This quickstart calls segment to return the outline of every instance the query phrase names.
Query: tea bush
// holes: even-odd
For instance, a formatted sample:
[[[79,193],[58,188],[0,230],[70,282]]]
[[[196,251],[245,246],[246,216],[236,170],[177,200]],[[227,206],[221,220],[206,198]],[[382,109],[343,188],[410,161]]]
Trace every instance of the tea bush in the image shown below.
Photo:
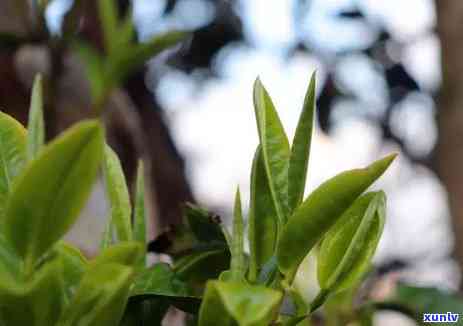
[[[371,266],[371,260],[381,235],[385,218],[386,197],[383,191],[365,192],[385,171],[395,158],[393,153],[364,168],[343,172],[325,182],[304,199],[315,108],[315,74],[310,82],[294,138],[290,143],[270,97],[259,79],[254,84],[254,104],[259,141],[253,160],[247,234],[245,230],[240,191],[236,192],[232,233],[228,232],[218,217],[199,207],[189,204],[185,206],[185,223],[170,230],[147,247],[170,255],[173,263],[157,263],[148,267],[146,259],[146,220],[143,165],[139,165],[135,195],[132,206],[126,181],[117,154],[106,144],[104,127],[100,119],[81,121],[45,145],[41,77],[37,77],[34,86],[27,130],[18,122],[4,113],[0,113],[0,325],[99,325],[159,325],[171,305],[186,312],[191,325],[233,325],[248,326],[271,325],[307,325],[315,311],[328,300],[354,293]],[[143,44],[132,42],[133,26],[129,16],[119,23],[113,0],[99,0],[105,51],[103,55],[82,42],[76,42],[75,47],[85,61],[93,98],[93,107],[98,116],[112,90],[120,84],[131,70],[162,50],[187,36],[185,32],[169,32]],[[101,250],[96,258],[88,259],[74,246],[61,240],[74,224],[88,197],[100,170],[102,173],[110,206],[110,217],[101,241]],[[304,259],[309,254],[317,255],[317,272],[320,291],[310,303],[293,283]],[[352,318],[365,318],[375,307],[370,305]],[[249,252],[243,250],[248,241]]]

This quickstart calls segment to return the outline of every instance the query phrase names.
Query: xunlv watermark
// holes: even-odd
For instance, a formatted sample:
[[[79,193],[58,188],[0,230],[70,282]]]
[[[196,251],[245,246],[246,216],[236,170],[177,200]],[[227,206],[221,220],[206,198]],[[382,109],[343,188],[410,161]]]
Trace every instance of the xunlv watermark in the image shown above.
[[[426,323],[457,323],[459,319],[459,314],[457,313],[448,312],[446,313],[424,313],[423,316],[423,322]]]

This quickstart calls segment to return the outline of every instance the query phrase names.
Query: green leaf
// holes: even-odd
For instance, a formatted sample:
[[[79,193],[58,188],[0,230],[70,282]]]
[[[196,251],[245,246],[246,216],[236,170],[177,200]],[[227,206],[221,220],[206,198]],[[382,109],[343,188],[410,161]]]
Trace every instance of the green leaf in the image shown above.
[[[115,152],[106,144],[104,154],[104,169],[105,185],[110,205],[110,210],[111,214],[110,221],[114,224],[118,241],[128,241],[132,239],[131,216],[131,206],[130,199],[125,177],[122,168],[121,164]]]
[[[461,313],[463,310],[463,299],[454,294],[435,288],[427,287],[418,287],[405,284],[399,284],[394,298],[396,302],[416,311],[418,316],[422,318],[422,313],[444,313],[448,312]],[[461,315],[459,321],[454,325],[462,325],[463,323]]]
[[[119,16],[118,9],[114,0],[98,0],[98,4],[99,16],[101,22],[103,33],[104,40],[105,44],[105,48],[110,55],[116,52],[118,50],[115,46],[117,42],[117,38],[120,36],[118,32],[118,22]]]
[[[338,221],[327,233],[321,243],[318,261],[318,279],[321,288],[334,292],[340,292],[356,285],[362,278],[364,274],[370,266],[372,258],[374,254],[383,230],[385,216],[385,196],[383,192],[370,192],[358,198],[350,208],[346,210]]]
[[[133,277],[133,269],[123,265],[110,263],[108,264],[98,264],[88,269],[81,282],[72,300],[62,315],[57,325],[60,326],[72,326],[76,325],[83,326],[111,326],[118,325],[123,315],[128,298],[129,292]]]
[[[230,267],[231,273],[233,280],[238,281],[243,279],[246,271],[244,252],[244,243],[243,239],[244,231],[243,219],[240,194],[239,188],[236,193],[234,209],[233,230],[232,244],[231,253],[231,260]]]
[[[66,301],[62,276],[63,275],[61,261],[57,260],[53,262],[46,264],[36,272],[31,280],[26,283],[4,283],[0,277],[0,325],[25,325],[44,326],[55,325],[56,322],[64,308]]]
[[[289,183],[288,194],[289,208],[292,213],[298,205],[299,206],[303,198],[306,181],[309,158],[312,137],[316,95],[315,94],[316,86],[315,73],[312,76],[305,98],[303,107],[296,130],[291,149],[291,153],[288,172]]]
[[[146,63],[150,59],[165,50],[177,44],[185,39],[190,34],[184,31],[170,31],[154,37],[145,43],[135,44],[125,51],[121,51],[116,55],[109,58],[110,62],[108,69],[108,77],[113,83],[112,85],[122,82],[130,73],[136,70]]]
[[[0,215],[3,220],[3,214],[7,199],[11,191],[13,182],[15,178],[20,172],[24,164],[26,157],[26,130],[21,124],[10,116],[0,111]]]
[[[68,130],[44,148],[34,160],[30,162],[15,183],[7,204],[4,227],[5,237],[20,256],[25,259],[27,273],[31,272],[35,261],[49,249],[66,233],[75,221],[81,209],[87,200],[98,172],[103,150],[103,131],[99,123],[95,121],[87,121],[78,124]]]
[[[92,266],[111,263],[116,263],[122,265],[131,266],[135,266],[142,256],[143,247],[140,243],[133,241],[128,242],[122,242],[115,245],[109,247],[98,255],[90,264]]]
[[[241,283],[232,282],[210,281],[207,286],[203,301],[201,305],[199,316],[199,326],[233,325],[235,321],[240,326],[267,326],[277,312],[278,307],[282,299],[282,293],[278,291],[266,288],[262,286],[253,286]]]
[[[88,266],[88,262],[82,254],[79,249],[62,241],[55,246],[51,261],[54,261],[54,259],[60,260],[62,265],[64,286],[68,299],[70,299],[74,293],[78,286]],[[47,264],[49,263],[47,260]]]
[[[184,310],[191,312],[195,311],[199,305],[200,299],[192,293],[192,292],[185,282],[180,279],[172,270],[169,265],[163,263],[159,263],[148,269],[147,269],[138,275],[131,290],[131,302],[149,299],[167,299],[170,303],[180,307]]]
[[[262,146],[263,159],[274,204],[280,224],[285,224],[288,213],[288,168],[290,153],[289,143],[286,134],[270,97],[259,79],[257,79],[254,85],[254,105],[261,148]]]
[[[138,166],[137,172],[136,189],[135,200],[134,217],[134,221],[133,238],[137,241],[142,244],[143,248],[143,255],[140,260],[140,264],[143,268],[146,264],[146,260],[145,256],[146,250],[146,224],[147,220],[145,203],[145,191],[144,170],[142,161],[139,161]]]
[[[43,111],[43,90],[42,79],[41,75],[37,75],[35,79],[33,88],[32,95],[31,103],[29,113],[27,141],[27,161],[30,161],[36,157],[40,149],[44,146],[45,140],[45,131]]]
[[[102,237],[100,244],[100,249],[101,251],[106,249],[111,246],[112,243],[113,245],[113,240],[114,226],[110,217],[107,218],[107,219],[105,228],[103,232]]]
[[[218,278],[221,273],[222,272],[230,268],[230,251],[222,249],[218,249],[214,250],[196,252],[190,255],[182,257],[175,262],[174,270],[178,277],[186,281],[194,283],[202,283],[210,279]]]
[[[198,242],[203,243],[210,243],[225,244],[226,240],[224,235],[220,224],[221,222],[219,217],[197,206],[189,203],[185,207],[185,216],[189,227],[193,233]]]
[[[277,237],[278,225],[277,216],[274,207],[266,173],[260,145],[256,151],[253,161],[251,177],[251,193],[249,215],[249,225],[250,265],[249,278],[251,282],[255,281],[265,263],[271,258],[274,253]]]
[[[89,45],[81,41],[75,43],[74,47],[82,60],[85,66],[86,75],[90,83],[91,93],[94,105],[101,105],[106,95],[107,89],[107,78],[102,56],[93,48]]]
[[[291,283],[299,265],[312,248],[337,221],[346,209],[350,207],[357,197],[363,193],[376,179],[380,177],[392,162],[397,154],[393,154],[377,161],[365,168],[352,170],[341,173],[325,182],[316,189],[295,211],[285,226],[283,230],[277,246],[277,251],[278,265],[280,270]]]
[[[0,284],[4,279],[4,283],[13,283],[19,279],[21,268],[21,264],[22,262],[11,247],[9,243],[8,244],[3,235],[4,234],[0,234]]]
[[[170,306],[170,302],[162,298],[157,298],[155,299],[151,298],[144,300],[129,300],[129,301],[125,310],[124,316],[120,325],[127,326],[139,326],[143,325],[156,326],[162,326],[162,321]]]

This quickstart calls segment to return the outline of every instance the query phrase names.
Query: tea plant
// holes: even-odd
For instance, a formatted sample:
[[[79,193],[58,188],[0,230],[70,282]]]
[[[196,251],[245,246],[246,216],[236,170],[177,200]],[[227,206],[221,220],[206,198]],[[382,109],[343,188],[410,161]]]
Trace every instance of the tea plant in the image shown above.
[[[236,193],[232,235],[222,226],[218,217],[194,205],[186,204],[184,225],[174,227],[149,245],[148,249],[170,254],[173,264],[160,263],[146,266],[146,216],[142,163],[138,170],[135,195],[132,207],[127,184],[117,155],[106,143],[102,123],[97,119],[78,123],[45,145],[41,80],[38,76],[34,85],[27,131],[20,123],[3,112],[0,116],[0,325],[108,325],[159,325],[171,305],[186,312],[192,325],[241,325],[246,326],[307,324],[315,310],[332,298],[354,292],[369,268],[384,225],[386,198],[382,191],[364,193],[388,168],[396,155],[390,155],[364,168],[344,172],[325,182],[304,199],[315,108],[315,76],[312,76],[294,138],[290,143],[270,97],[258,79],[254,86],[254,104],[260,144],[255,152],[251,174],[251,194],[246,238],[240,192]],[[99,114],[111,92],[135,66],[184,37],[184,32],[169,32],[144,44],[132,43],[133,29],[132,20],[126,16],[121,23],[112,0],[99,0],[99,6],[106,51],[102,55],[80,41],[75,46],[84,59],[92,88],[94,112]],[[110,206],[108,223],[101,239],[101,251],[97,257],[88,260],[77,248],[61,240],[75,222],[100,171],[103,177]],[[317,269],[320,291],[310,303],[293,282],[304,259],[310,253],[317,255]],[[250,252],[243,249],[247,239]]]
[[[304,320],[330,296],[357,285],[367,270],[381,234],[385,216],[385,195],[381,191],[362,194],[388,167],[396,155],[387,156],[365,168],[344,172],[325,182],[303,201],[303,197],[309,153],[315,98],[315,77],[312,78],[294,139],[291,147],[272,102],[259,80],[255,83],[254,100],[260,143],[254,158],[251,176],[251,198],[249,212],[249,255],[244,250],[244,226],[240,192],[236,194],[232,235],[221,226],[217,217],[193,205],[186,206],[185,224],[172,232],[173,241],[164,248],[174,259],[173,266],[161,263],[146,268],[145,251],[146,238],[143,169],[139,167],[134,208],[131,207],[128,188],[117,156],[105,142],[103,126],[96,120],[85,121],[75,125],[48,144],[44,144],[44,129],[41,94],[41,80],[39,76],[34,85],[28,129],[6,114],[0,113],[1,195],[0,210],[2,214],[0,240],[0,324],[6,325],[128,325],[159,324],[170,305],[197,316],[198,325],[236,324],[241,325],[296,324]],[[75,247],[60,240],[74,223],[91,190],[99,169],[102,169],[110,206],[110,217],[101,244],[101,253],[90,261]],[[318,251],[318,277],[321,290],[312,303],[306,304],[292,283],[303,258],[313,250]],[[290,299],[295,307],[289,316],[282,308],[285,297]]]

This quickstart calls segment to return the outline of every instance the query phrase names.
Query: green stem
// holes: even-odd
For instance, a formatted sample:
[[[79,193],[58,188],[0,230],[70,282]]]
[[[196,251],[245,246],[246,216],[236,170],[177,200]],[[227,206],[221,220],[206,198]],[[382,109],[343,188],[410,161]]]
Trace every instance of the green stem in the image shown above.
[[[311,302],[310,307],[310,313],[312,313],[316,310],[325,302],[328,297],[330,291],[326,289],[321,289],[313,301]]]

